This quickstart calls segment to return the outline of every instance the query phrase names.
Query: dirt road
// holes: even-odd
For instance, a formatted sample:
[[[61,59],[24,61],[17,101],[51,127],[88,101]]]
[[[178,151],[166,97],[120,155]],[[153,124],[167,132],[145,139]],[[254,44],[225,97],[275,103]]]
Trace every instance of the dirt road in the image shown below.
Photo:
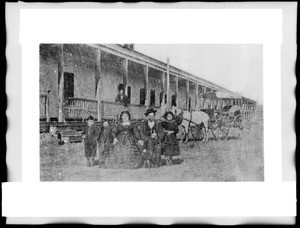
[[[190,141],[185,144],[180,144],[181,154],[180,158],[175,159],[173,166],[165,166],[155,169],[150,169],[142,168],[133,170],[111,169],[101,169],[97,166],[91,167],[86,167],[84,154],[83,143],[75,143],[67,145],[58,146],[56,140],[48,135],[41,136],[40,151],[40,177],[41,181],[217,181],[264,181],[263,138],[263,126],[262,121],[252,124],[252,129],[249,135],[240,139],[236,137],[239,133],[239,130],[233,131],[229,138],[224,141],[216,141],[211,138],[208,142],[200,142]]]

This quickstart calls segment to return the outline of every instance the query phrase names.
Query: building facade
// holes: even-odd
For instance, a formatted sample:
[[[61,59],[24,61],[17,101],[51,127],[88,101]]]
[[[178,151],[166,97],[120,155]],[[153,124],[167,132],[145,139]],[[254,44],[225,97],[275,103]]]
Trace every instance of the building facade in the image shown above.
[[[229,90],[196,76],[165,63],[135,51],[133,45],[103,44],[40,44],[40,119],[48,121],[53,120],[60,122],[67,120],[74,120],[86,118],[89,115],[93,115],[97,120],[108,119],[116,119],[118,114],[124,109],[123,105],[114,101],[118,92],[117,88],[120,83],[125,84],[125,94],[129,97],[130,103],[128,108],[134,119],[142,119],[146,109],[151,107],[159,110],[163,102],[168,108],[175,102],[180,109],[199,110],[206,108],[222,107],[222,103],[217,101],[211,101],[202,97],[201,94],[211,92],[223,92],[232,93]],[[245,98],[245,103],[249,104],[254,102]]]

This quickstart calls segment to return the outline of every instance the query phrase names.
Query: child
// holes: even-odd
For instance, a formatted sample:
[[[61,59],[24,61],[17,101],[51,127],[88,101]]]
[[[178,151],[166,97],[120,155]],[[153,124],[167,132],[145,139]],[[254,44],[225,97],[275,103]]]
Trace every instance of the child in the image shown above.
[[[180,155],[179,145],[177,139],[176,135],[179,131],[178,126],[176,120],[174,120],[174,114],[171,112],[166,112],[164,116],[164,118],[167,120],[162,122],[162,126],[166,133],[165,134],[164,149],[164,153],[166,160],[166,164],[168,165],[172,165],[172,157]]]
[[[87,123],[88,125],[84,132],[84,137],[83,135],[84,140],[85,156],[87,160],[87,166],[94,166],[94,163],[97,151],[97,146],[100,133],[99,129],[95,126],[93,116],[89,116],[87,120]]]
[[[109,152],[112,146],[111,127],[110,129],[109,124],[106,120],[104,123],[103,121],[103,126],[101,130],[98,142],[99,148],[99,168],[105,168],[105,161],[109,154]]]

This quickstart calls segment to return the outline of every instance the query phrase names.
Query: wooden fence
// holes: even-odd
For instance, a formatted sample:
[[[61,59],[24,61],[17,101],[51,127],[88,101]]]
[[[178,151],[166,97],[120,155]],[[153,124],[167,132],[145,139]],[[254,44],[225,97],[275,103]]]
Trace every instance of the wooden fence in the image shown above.
[[[96,118],[98,117],[97,101],[88,99],[76,98],[69,98],[64,108],[65,118],[70,119],[86,119],[90,115]],[[121,112],[125,110],[125,106],[121,103],[105,101],[102,101],[101,115],[102,119],[112,120],[113,119],[118,119]],[[131,119],[144,119],[144,114],[146,110],[146,105],[141,105],[129,104],[127,110],[132,114]]]

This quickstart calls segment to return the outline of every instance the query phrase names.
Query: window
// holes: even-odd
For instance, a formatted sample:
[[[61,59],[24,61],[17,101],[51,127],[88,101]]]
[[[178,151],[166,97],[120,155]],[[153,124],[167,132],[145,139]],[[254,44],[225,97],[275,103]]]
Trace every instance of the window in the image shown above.
[[[163,97],[163,92],[161,90],[160,95],[160,105],[162,103]]]
[[[191,110],[191,97],[188,97],[188,110]]]
[[[203,89],[201,85],[198,85],[198,94],[201,95],[199,94],[203,93]]]
[[[131,102],[131,86],[127,86],[127,95],[129,102],[130,104]]]
[[[176,101],[176,95],[174,95],[176,94],[172,95],[171,102],[171,106],[177,106]]]
[[[163,92],[161,92],[160,95],[160,105],[162,102],[163,96]],[[164,102],[166,105],[167,101],[167,94],[164,94]],[[175,99],[175,101],[176,101],[176,100]]]
[[[71,97],[74,97],[74,75],[75,74],[71,73],[64,72],[64,99],[66,100]]]
[[[155,90],[151,90],[150,95],[150,106],[155,106]]]
[[[140,105],[145,105],[145,103],[146,93],[145,88],[141,88],[140,91]]]

